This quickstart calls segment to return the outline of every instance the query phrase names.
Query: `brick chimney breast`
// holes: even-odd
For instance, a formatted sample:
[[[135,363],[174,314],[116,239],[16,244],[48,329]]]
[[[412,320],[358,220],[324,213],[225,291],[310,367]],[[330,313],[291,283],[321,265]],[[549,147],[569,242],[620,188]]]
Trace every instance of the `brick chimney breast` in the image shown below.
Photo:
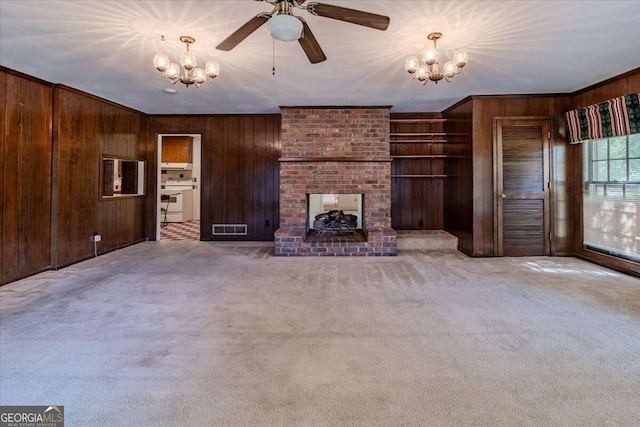
[[[396,255],[396,233],[391,227],[391,165],[389,136],[390,122],[390,107],[380,107],[282,107],[281,155],[280,164],[280,227],[275,234],[275,255],[280,256],[303,255]],[[352,241],[348,239],[328,239],[324,242],[307,240],[307,194],[363,194],[363,223],[364,241]]]

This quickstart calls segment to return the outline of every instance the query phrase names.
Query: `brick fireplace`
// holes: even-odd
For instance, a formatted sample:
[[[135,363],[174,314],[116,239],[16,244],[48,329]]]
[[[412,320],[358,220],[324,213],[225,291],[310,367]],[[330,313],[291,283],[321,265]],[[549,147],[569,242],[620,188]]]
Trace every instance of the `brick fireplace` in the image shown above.
[[[282,107],[280,175],[280,227],[275,234],[275,255],[280,256],[379,256],[396,254],[396,233],[391,227],[391,163],[389,143],[389,107]],[[354,236],[308,236],[308,194],[362,194],[362,233]]]

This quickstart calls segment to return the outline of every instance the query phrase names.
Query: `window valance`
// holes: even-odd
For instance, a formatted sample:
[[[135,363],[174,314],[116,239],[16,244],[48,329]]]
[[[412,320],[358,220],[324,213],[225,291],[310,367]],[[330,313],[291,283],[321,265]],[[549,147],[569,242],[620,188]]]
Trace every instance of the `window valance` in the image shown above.
[[[579,143],[585,140],[612,137],[640,133],[640,94],[636,93],[623,96],[599,103],[567,112],[565,116],[569,133],[569,139],[572,144]]]

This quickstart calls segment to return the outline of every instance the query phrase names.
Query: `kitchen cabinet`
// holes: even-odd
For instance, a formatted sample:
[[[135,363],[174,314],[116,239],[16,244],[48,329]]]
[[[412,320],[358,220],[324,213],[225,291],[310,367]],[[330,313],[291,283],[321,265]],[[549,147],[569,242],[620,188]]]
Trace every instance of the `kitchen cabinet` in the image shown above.
[[[162,163],[192,163],[193,153],[192,154],[193,138],[189,136],[164,136],[162,139]]]

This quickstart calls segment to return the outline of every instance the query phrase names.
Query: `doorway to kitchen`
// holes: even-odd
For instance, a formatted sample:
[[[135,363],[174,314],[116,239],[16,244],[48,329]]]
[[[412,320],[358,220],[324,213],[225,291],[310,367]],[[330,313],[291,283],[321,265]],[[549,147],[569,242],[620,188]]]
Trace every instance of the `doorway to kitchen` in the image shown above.
[[[157,209],[156,240],[200,240],[201,168],[201,134],[159,134],[157,142],[158,161],[157,188]]]

